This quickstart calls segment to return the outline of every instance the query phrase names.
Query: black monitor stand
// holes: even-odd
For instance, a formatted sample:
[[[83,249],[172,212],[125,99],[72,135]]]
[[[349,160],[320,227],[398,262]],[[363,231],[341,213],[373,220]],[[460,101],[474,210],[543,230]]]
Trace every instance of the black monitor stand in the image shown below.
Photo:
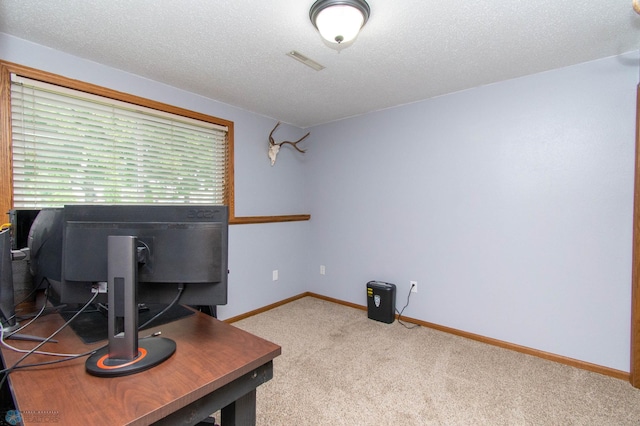
[[[156,366],[172,356],[176,349],[175,341],[161,337],[151,337],[138,339],[138,312],[136,294],[138,267],[137,238],[133,236],[108,236],[108,243],[108,335],[109,342],[108,346],[98,351],[86,360],[86,369],[89,374],[102,377],[113,377],[134,374]]]

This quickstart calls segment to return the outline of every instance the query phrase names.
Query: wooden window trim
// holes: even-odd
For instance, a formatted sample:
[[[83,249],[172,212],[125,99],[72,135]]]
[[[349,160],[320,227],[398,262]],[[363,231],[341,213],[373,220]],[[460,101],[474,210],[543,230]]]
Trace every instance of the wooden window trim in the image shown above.
[[[13,208],[13,181],[11,147],[11,119],[10,96],[11,73],[46,82],[129,103],[143,106],[228,127],[228,142],[227,185],[225,189],[225,201],[229,208],[229,224],[246,224],[279,222],[302,221],[311,219],[309,215],[259,216],[235,217],[234,186],[234,122],[181,108],[92,84],[72,79],[44,71],[5,61],[0,61],[0,205],[1,211],[6,213]]]

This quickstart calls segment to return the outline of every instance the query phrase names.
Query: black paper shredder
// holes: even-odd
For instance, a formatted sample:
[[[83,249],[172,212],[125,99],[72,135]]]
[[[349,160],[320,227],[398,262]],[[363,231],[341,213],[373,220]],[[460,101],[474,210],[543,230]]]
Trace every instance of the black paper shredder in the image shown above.
[[[371,281],[367,283],[367,298],[368,318],[386,323],[393,323],[395,319],[395,310],[396,288],[395,284],[378,281]]]

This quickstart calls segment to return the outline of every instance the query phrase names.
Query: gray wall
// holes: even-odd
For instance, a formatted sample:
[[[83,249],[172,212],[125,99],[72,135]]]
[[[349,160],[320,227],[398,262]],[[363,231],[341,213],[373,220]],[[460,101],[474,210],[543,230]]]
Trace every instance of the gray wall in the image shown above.
[[[405,315],[438,324],[622,370],[629,371],[630,297],[635,108],[638,69],[636,55],[601,60],[495,84],[312,128],[314,152],[309,157],[312,239],[310,290],[354,303],[366,304],[365,282],[375,279],[398,284],[398,309],[405,305],[411,279],[418,281],[418,294],[413,294]],[[320,265],[326,265],[326,276],[319,275]]]
[[[308,222],[232,226],[230,232],[230,304],[220,309],[221,318],[234,316],[308,290],[362,305],[366,304],[365,283],[373,278],[398,284],[398,307],[403,307],[411,279],[418,281],[419,290],[404,313],[408,316],[625,371],[629,370],[630,296],[635,100],[638,70],[636,54],[605,59],[483,87],[312,128],[305,155],[283,149],[274,168],[266,157],[267,137],[274,120],[0,33],[0,58],[235,121],[236,212],[237,216],[312,213]],[[296,139],[307,131],[282,125],[276,139]],[[279,269],[280,281],[271,281],[271,270]],[[326,265],[326,275],[319,275],[320,265]]]

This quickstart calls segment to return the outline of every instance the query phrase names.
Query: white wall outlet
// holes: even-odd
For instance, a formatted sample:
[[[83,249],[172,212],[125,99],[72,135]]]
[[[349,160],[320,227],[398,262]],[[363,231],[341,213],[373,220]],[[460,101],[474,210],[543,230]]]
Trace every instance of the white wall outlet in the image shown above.
[[[320,273],[321,275],[325,275],[326,274],[326,270],[325,265],[320,265]]]
[[[410,281],[411,291],[412,293],[416,293],[418,292],[417,281]]]
[[[272,273],[272,279],[273,281],[277,281],[278,279],[278,270],[273,270]]]

